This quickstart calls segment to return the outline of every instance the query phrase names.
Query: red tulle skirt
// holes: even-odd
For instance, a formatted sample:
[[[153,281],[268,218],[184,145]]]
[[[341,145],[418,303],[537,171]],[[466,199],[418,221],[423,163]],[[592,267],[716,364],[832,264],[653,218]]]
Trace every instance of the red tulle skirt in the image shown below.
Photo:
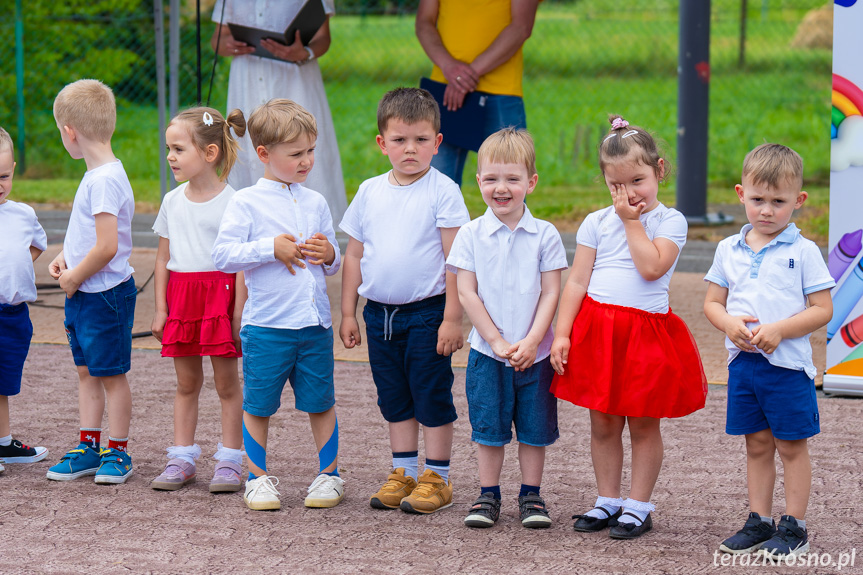
[[[556,397],[593,410],[621,416],[667,418],[684,416],[704,407],[707,393],[707,381],[695,341],[684,321],[670,311],[660,314],[627,307],[599,303],[586,296],[572,327],[571,346],[564,374],[555,376],[550,390]]]
[[[212,272],[179,273],[171,271],[167,287],[168,318],[165,325],[162,342],[162,357],[206,356],[227,357],[240,357],[233,340],[232,323],[235,300],[235,275],[216,271]]]

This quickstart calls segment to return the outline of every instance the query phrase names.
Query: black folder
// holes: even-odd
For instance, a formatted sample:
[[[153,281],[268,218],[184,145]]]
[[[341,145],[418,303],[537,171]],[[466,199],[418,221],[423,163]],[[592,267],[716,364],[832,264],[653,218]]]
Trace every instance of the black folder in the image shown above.
[[[457,147],[478,151],[486,136],[485,131],[487,109],[486,106],[487,98],[490,94],[478,91],[470,92],[466,95],[462,107],[455,111],[448,111],[443,104],[443,97],[447,84],[434,81],[428,78],[421,78],[420,87],[429,91],[438,103],[441,115],[441,130],[444,142]]]
[[[298,29],[302,43],[306,47],[327,18],[322,0],[307,0],[296,16],[284,32],[278,32],[243,26],[232,23],[228,23],[233,38],[256,48],[252,55],[273,59],[278,59],[273,54],[261,47],[261,39],[271,39],[286,45],[293,44]]]

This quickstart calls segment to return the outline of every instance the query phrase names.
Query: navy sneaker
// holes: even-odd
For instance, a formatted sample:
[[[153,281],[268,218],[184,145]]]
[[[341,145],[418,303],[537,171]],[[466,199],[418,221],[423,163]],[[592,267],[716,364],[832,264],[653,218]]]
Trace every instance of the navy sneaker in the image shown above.
[[[84,476],[95,475],[100,465],[100,457],[96,450],[83,442],[75,448],[71,450],[62,457],[60,461],[49,469],[46,475],[49,480],[64,481],[72,480]]]
[[[808,552],[809,547],[807,530],[800,527],[796,519],[792,516],[788,515],[781,516],[776,533],[760,547],[759,553],[773,559],[781,559],[789,555],[794,556],[798,556]]]
[[[48,449],[44,447],[29,447],[17,439],[13,439],[9,445],[4,446],[0,446],[0,461],[7,463],[31,463],[40,461],[46,457],[48,453]]]
[[[493,526],[499,518],[501,501],[495,498],[490,491],[482,494],[471,507],[468,514],[463,521],[466,526],[480,528],[487,528]]]
[[[776,529],[775,524],[772,520],[769,524],[762,521],[759,514],[754,512],[750,512],[749,516],[742,529],[724,541],[719,548],[722,552],[733,554],[746,554],[751,553],[759,549],[762,545],[776,534]]]
[[[133,472],[132,460],[128,453],[112,448],[103,448],[100,452],[101,461],[95,476],[95,483],[100,484],[120,484],[125,483],[128,478]]]
[[[525,495],[518,498],[521,522],[524,527],[533,528],[548,528],[552,523],[543,498],[536,493],[531,491]]]

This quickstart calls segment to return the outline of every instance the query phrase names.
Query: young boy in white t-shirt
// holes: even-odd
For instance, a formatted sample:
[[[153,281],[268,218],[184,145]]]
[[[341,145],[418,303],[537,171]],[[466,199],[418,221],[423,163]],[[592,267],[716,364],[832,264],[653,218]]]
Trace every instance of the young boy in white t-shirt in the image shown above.
[[[0,244],[0,260],[3,264],[4,273],[0,275],[0,473],[4,472],[3,463],[28,463],[40,461],[46,457],[48,450],[44,447],[29,447],[11,436],[8,398],[20,392],[23,369],[33,331],[26,302],[37,299],[33,263],[47,247],[47,237],[33,209],[28,205],[8,200],[12,187],[15,165],[12,139],[4,129],[0,126],[0,229],[4,230],[6,237]]]
[[[452,398],[453,375],[450,355],[463,346],[462,322],[463,312],[458,300],[454,274],[445,270],[445,260],[459,227],[470,220],[458,185],[429,165],[442,140],[439,107],[429,92],[416,88],[400,88],[387,93],[378,105],[378,144],[393,166],[392,171],[363,182],[339,226],[350,236],[343,267],[340,336],[347,349],[362,343],[355,311],[360,295],[368,300],[363,312],[369,344],[369,360],[378,395],[378,405],[389,426],[393,470],[380,490],[369,498],[371,507],[427,514],[452,505],[452,484],[449,473],[454,421],[457,417]],[[418,433],[422,424],[426,457],[424,473],[418,477]]]
[[[447,268],[456,273],[460,300],[474,327],[467,339],[471,346],[465,383],[472,429],[472,440],[478,443],[480,494],[463,522],[469,527],[493,527],[499,516],[501,502],[500,479],[505,445],[511,441],[513,423],[517,432],[522,483],[518,498],[521,523],[527,528],[546,528],[552,523],[540,491],[546,448],[558,439],[557,400],[549,390],[554,373],[549,357],[553,336],[551,326],[560,293],[561,270],[567,268],[566,253],[559,234],[552,224],[534,218],[525,204],[525,197],[535,190],[538,179],[533,141],[526,130],[506,128],[488,137],[478,151],[476,178],[488,211],[460,229],[447,260]]]
[[[64,146],[73,159],[85,159],[87,170],[76,193],[62,250],[50,264],[49,271],[66,294],[65,326],[79,378],[80,442],[46,473],[49,479],[62,481],[93,475],[97,484],[123,484],[133,472],[132,460],[127,451],[132,405],[130,389],[126,376],[131,364],[131,336],[137,292],[128,260],[132,250],[131,223],[134,212],[134,199],[131,186],[121,163],[113,154],[111,143],[116,121],[115,101],[111,89],[99,81],[86,79],[71,83],[61,90],[54,102],[54,115]],[[108,448],[101,448],[101,429],[106,397],[110,435]]]

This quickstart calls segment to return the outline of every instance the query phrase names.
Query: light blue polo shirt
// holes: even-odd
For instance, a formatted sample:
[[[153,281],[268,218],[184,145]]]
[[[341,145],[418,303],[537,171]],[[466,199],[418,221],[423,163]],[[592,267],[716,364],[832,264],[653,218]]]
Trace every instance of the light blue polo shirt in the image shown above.
[[[756,254],[745,242],[746,233],[752,228],[751,224],[744,225],[740,232],[723,240],[718,244],[712,266],[703,279],[729,289],[726,307],[727,312],[733,316],[747,315],[758,318],[759,322],[747,324],[750,329],[757,325],[771,323],[788,318],[806,309],[806,296],[835,286],[818,246],[813,242],[803,237],[794,223],[791,224]],[[811,379],[816,375],[808,334],[802,337],[782,340],[772,355],[759,351],[773,365],[789,369],[805,371]],[[741,352],[726,336],[725,344],[729,352],[728,364]]]

